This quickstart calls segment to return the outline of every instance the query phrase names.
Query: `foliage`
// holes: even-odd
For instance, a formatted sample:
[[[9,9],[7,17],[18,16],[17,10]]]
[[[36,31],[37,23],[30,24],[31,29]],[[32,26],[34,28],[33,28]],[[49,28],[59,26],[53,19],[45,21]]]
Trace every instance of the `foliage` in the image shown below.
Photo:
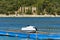
[[[18,9],[17,0],[0,0],[0,13],[7,13],[11,11],[16,11]]]
[[[38,10],[38,14],[45,12],[44,11],[44,9],[47,13],[48,14],[54,14],[56,12],[58,14],[60,14],[60,0],[0,0],[0,14],[4,13],[2,14],[9,13],[13,13],[13,12],[18,10],[20,8],[18,7],[23,7],[24,5],[24,7],[28,6],[26,7],[31,6],[36,6],[38,8],[37,12]]]
[[[26,14],[31,15],[32,14],[32,10],[28,10],[26,13]]]
[[[39,10],[43,13],[45,9],[45,12],[47,12],[47,14],[51,14],[55,15],[56,12],[57,14],[60,13],[58,9],[60,9],[60,0],[58,3],[58,0],[44,0],[44,1],[41,6],[38,6],[38,10]]]

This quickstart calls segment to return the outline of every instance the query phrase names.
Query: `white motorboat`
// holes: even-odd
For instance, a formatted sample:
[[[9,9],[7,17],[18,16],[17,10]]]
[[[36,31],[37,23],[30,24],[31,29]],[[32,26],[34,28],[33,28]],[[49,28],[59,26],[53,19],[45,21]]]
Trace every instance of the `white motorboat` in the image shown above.
[[[29,26],[21,28],[21,31],[32,33],[31,32],[33,33],[37,31],[36,30],[35,26]]]

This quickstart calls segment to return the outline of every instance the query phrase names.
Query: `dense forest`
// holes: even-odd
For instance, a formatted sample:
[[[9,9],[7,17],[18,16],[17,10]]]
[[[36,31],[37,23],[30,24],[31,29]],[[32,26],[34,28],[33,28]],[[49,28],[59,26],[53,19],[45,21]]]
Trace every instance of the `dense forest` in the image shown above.
[[[38,10],[37,14],[41,15],[39,14],[47,14],[51,15],[51,14],[55,15],[56,14],[60,15],[60,0],[0,0],[0,14],[7,14],[11,13],[12,14],[20,8],[18,7],[24,7],[22,6],[27,7],[25,6],[29,7],[27,6],[33,6],[37,7],[37,12]]]

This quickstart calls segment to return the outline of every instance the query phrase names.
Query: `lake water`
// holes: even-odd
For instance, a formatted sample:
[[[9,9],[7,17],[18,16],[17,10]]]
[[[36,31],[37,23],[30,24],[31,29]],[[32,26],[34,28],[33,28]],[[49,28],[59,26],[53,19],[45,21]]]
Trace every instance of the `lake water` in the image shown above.
[[[9,30],[19,30],[23,27],[27,26],[28,25],[36,26],[37,27],[39,31],[46,32],[56,32],[56,33],[60,32],[60,17],[0,17],[0,31],[4,30],[2,31]],[[14,37],[2,36],[1,36],[0,37],[1,40],[29,40],[27,39],[29,38],[25,38],[23,39],[24,38]],[[30,40],[34,40],[36,39],[28,39]]]

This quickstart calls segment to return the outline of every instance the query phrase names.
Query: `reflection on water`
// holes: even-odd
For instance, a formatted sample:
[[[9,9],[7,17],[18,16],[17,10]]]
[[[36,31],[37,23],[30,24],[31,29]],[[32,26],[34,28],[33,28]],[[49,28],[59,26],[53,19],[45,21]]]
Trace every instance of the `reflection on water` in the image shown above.
[[[49,39],[36,39],[26,38],[14,37],[4,36],[0,36],[0,40],[47,40]],[[51,39],[48,40],[52,40],[53,39]]]
[[[26,38],[14,37],[4,36],[0,36],[0,40],[35,40],[37,39]],[[38,40],[40,40],[39,38]]]

